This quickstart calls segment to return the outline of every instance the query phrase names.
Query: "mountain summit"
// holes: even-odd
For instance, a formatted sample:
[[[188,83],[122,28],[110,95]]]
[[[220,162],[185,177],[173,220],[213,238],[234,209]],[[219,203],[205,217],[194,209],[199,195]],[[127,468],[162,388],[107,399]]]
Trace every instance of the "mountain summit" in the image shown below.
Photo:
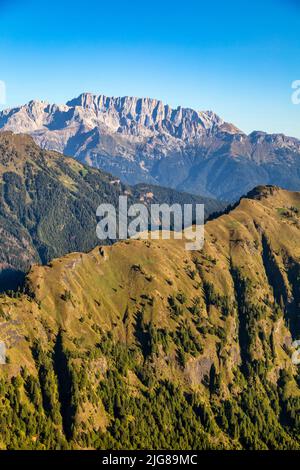
[[[43,101],[31,101],[26,105],[16,108],[7,110],[0,113],[0,127],[15,132],[33,132],[40,130],[57,131],[61,129],[70,128],[71,124],[74,132],[80,127],[82,132],[82,127],[87,131],[97,128],[103,131],[107,126],[107,131],[115,132],[138,138],[145,136],[153,136],[162,133],[174,138],[182,140],[190,140],[199,138],[205,131],[214,129],[223,125],[224,121],[211,111],[199,112],[192,109],[179,107],[174,109],[158,100],[148,98],[124,97],[107,97],[103,95],[96,95],[89,93],[84,93],[63,105],[52,105]],[[63,151],[63,147],[58,147],[54,150]]]
[[[38,145],[47,150],[55,150],[73,157],[80,161],[109,172],[130,184],[143,182],[162,185],[176,189],[232,201],[259,184],[274,184],[290,189],[298,189],[300,185],[300,140],[280,134],[271,135],[256,131],[247,135],[232,124],[225,122],[212,111],[197,111],[192,109],[179,107],[174,109],[158,100],[148,98],[122,97],[110,97],[88,93],[84,93],[62,105],[51,104],[41,101],[32,101],[25,105],[17,108],[5,110],[0,113],[0,129],[31,134]]]

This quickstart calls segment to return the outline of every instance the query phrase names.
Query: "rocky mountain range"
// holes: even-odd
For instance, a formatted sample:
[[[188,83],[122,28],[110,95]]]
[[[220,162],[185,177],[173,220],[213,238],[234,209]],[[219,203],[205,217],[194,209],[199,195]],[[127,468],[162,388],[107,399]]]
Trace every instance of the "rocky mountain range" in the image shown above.
[[[263,132],[255,132],[247,135],[232,124],[225,122],[211,111],[202,112],[180,107],[174,109],[155,99],[126,97],[116,98],[85,93],[63,105],[50,104],[42,101],[32,101],[25,105],[0,112],[0,129],[20,133],[29,133],[41,148],[61,152],[89,165],[111,173],[127,184],[145,183],[166,186],[179,190],[230,201],[235,200],[258,184],[275,184],[288,189],[296,190],[300,188],[300,140],[280,134],[269,135]]]

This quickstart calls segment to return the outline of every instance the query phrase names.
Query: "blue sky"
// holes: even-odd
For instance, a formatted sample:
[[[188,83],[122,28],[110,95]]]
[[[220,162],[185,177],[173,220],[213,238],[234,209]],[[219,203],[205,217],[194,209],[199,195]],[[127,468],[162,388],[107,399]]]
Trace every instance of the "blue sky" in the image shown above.
[[[293,105],[291,99],[291,83],[300,78],[300,0],[239,0],[228,1],[176,0],[84,1],[56,0],[42,2],[34,0],[0,0],[0,79],[7,83],[7,108],[24,103],[34,98],[61,103],[86,91],[116,96],[122,95],[147,96],[161,99],[173,106],[181,105],[201,110],[211,109],[246,132],[259,129],[271,132],[282,132],[300,137],[300,106]]]

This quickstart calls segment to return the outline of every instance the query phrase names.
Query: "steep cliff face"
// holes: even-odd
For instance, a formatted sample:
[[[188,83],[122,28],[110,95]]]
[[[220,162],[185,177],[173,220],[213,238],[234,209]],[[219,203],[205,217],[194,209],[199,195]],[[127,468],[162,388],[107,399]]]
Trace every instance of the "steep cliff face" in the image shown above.
[[[88,254],[74,253],[53,261],[46,267],[34,266],[28,276],[26,293],[13,297],[0,297],[0,332],[7,349],[7,364],[0,367],[2,397],[0,424],[7,424],[1,435],[2,447],[23,447],[162,448],[245,448],[250,449],[299,448],[299,414],[300,406],[299,371],[292,361],[292,343],[299,335],[300,211],[300,193],[290,193],[275,187],[261,187],[242,200],[234,210],[205,225],[205,248],[200,252],[186,252],[184,240],[132,240],[94,250]]]
[[[44,102],[34,101],[18,108],[0,112],[0,129],[29,133],[42,148],[58,151],[74,157],[80,161],[109,172],[121,178],[126,183],[133,184],[144,182],[161,185],[211,197],[233,200],[244,194],[258,184],[276,184],[288,189],[297,190],[300,186],[300,140],[279,134],[269,135],[263,132],[253,132],[248,136],[231,124],[225,122],[212,111],[201,112],[181,107],[174,109],[155,99],[129,97],[115,98],[85,93],[63,105],[55,105]]]

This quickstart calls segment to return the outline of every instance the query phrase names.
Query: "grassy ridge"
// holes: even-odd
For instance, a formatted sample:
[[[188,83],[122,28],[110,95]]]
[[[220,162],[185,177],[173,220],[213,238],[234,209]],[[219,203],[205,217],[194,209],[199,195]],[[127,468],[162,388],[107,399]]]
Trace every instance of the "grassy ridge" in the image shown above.
[[[263,187],[242,200],[234,210],[206,224],[204,249],[200,252],[186,252],[183,240],[132,240],[93,250],[89,253],[72,253],[53,261],[47,266],[34,266],[28,276],[26,293],[0,299],[0,324],[1,338],[7,346],[8,363],[0,368],[2,398],[0,405],[1,447],[6,448],[47,448],[264,449],[299,449],[300,382],[299,370],[292,362],[292,341],[299,336],[300,216],[300,193],[292,193],[272,187]]]
[[[119,195],[128,195],[129,203],[144,201],[146,205],[152,202],[205,203],[206,216],[221,209],[223,205],[214,200],[193,196],[162,188],[144,185],[132,188],[124,185],[113,176],[85,166],[71,158],[65,157],[58,153],[41,150],[33,141],[30,136],[0,133],[0,291],[11,288],[22,282],[25,273],[33,263],[46,263],[53,258],[74,251],[88,251],[97,245],[96,228],[96,209],[100,203],[109,203],[117,207]]]

